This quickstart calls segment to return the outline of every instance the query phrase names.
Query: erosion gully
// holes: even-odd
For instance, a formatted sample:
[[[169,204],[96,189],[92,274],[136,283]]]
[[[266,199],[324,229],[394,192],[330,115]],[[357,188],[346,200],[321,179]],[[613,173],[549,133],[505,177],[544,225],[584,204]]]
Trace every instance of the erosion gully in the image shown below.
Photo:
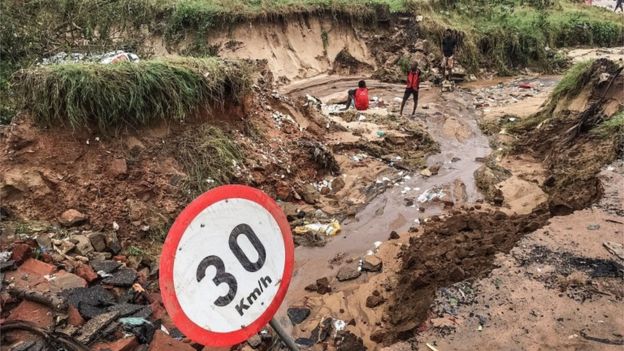
[[[441,93],[439,88],[423,85],[420,92],[419,107],[415,116],[406,118],[420,119],[426,126],[430,134],[439,144],[440,152],[427,158],[427,165],[441,165],[437,175],[425,177],[418,172],[409,175],[399,184],[392,186],[372,200],[352,218],[342,223],[342,232],[323,247],[297,247],[295,254],[296,260],[294,276],[288,297],[288,301],[295,301],[303,295],[305,286],[319,278],[336,274],[327,262],[340,253],[351,255],[361,255],[374,248],[374,242],[387,240],[390,231],[404,232],[423,219],[444,212],[443,204],[433,201],[419,202],[417,197],[429,190],[442,189],[448,195],[445,199],[460,203],[472,203],[480,197],[475,185],[473,174],[482,164],[478,159],[488,156],[491,150],[487,139],[481,132],[477,124],[478,111],[474,108],[473,95],[458,88],[453,92]],[[309,94],[318,98],[325,103],[344,97],[348,89],[357,86],[358,77],[319,76],[313,79],[302,81],[285,88],[283,92],[292,96]],[[403,85],[385,83],[368,79],[369,95],[382,98],[391,106],[400,102],[404,89]],[[415,206],[406,206],[405,198],[414,199]],[[410,100],[404,111],[409,115],[412,105]],[[420,212],[419,207],[425,208],[425,212]]]

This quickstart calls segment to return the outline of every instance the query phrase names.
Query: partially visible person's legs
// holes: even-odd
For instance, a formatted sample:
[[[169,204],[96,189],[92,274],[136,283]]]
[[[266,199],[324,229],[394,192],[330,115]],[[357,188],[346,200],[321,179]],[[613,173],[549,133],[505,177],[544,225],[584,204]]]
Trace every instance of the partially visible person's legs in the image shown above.
[[[414,115],[416,111],[418,104],[418,99],[419,91],[417,90],[413,90],[414,107],[413,108],[412,115]]]
[[[410,88],[406,88],[404,94],[401,105],[400,110],[400,116],[402,116],[404,107],[411,94],[415,91],[414,90]]]
[[[349,90],[348,91],[348,97],[346,105],[344,109],[344,110],[348,110],[351,105],[352,102],[354,102],[356,89],[351,89]]]
[[[614,11],[615,12],[616,12],[618,8],[623,12],[624,12],[624,0],[617,0],[616,5]]]

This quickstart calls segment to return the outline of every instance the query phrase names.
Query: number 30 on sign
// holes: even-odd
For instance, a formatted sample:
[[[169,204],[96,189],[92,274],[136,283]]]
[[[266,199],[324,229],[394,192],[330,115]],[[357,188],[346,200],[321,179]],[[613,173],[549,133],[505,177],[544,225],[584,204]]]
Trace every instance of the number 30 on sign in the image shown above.
[[[227,346],[242,342],[262,329],[274,315],[284,298],[292,275],[294,249],[289,225],[280,207],[268,196],[259,190],[241,185],[229,185],[216,188],[203,194],[186,207],[178,217],[171,228],[163,246],[160,267],[160,287],[164,305],[177,327],[190,339],[208,346]]]

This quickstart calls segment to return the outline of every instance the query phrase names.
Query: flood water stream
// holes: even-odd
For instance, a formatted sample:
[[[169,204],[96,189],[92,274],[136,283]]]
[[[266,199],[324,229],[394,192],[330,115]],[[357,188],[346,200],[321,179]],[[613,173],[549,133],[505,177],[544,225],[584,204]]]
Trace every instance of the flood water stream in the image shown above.
[[[472,203],[481,197],[476,188],[473,173],[483,164],[475,159],[486,157],[491,151],[487,139],[481,132],[477,124],[478,113],[474,107],[472,95],[459,89],[451,93],[441,93],[439,88],[423,86],[420,92],[419,107],[415,116],[406,118],[417,118],[424,122],[430,134],[439,145],[441,151],[427,158],[427,165],[439,165],[440,169],[437,175],[426,177],[417,172],[411,174],[405,173],[403,180],[376,197],[356,214],[355,218],[348,219],[342,223],[342,232],[337,236],[330,239],[324,247],[298,247],[295,251],[295,270],[288,298],[295,299],[303,294],[303,288],[319,278],[333,275],[336,268],[330,267],[329,261],[341,252],[351,256],[359,256],[374,248],[374,242],[387,240],[391,231],[404,232],[413,226],[418,226],[418,221],[444,211],[442,203],[433,201],[419,202],[425,192],[440,193],[439,188],[446,195],[443,199],[460,203]],[[292,86],[287,92],[293,95],[309,94],[327,102],[345,95],[346,91],[357,84],[357,78],[324,76]],[[370,96],[380,97],[390,103],[401,97],[405,88],[401,85],[384,83],[367,79]],[[405,198],[413,199],[415,204],[407,207]],[[411,99],[405,109],[407,113],[411,112]],[[425,212],[420,212],[419,207],[425,208]]]

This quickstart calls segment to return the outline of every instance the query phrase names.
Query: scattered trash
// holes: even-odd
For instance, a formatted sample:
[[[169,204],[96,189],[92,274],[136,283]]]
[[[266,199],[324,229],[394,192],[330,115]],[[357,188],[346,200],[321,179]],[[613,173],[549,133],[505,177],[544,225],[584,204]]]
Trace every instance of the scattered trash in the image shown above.
[[[426,190],[426,191],[419,196],[418,195],[417,201],[421,203],[429,202],[437,199],[441,199],[445,197],[446,196],[442,189],[434,187],[434,188]]]
[[[300,235],[308,233],[323,234],[327,236],[333,236],[337,234],[341,231],[341,226],[337,220],[333,220],[327,224],[316,223],[308,224],[301,226],[295,227],[293,231],[296,234],[300,234]]]
[[[383,137],[385,136],[385,132],[383,131],[377,131],[376,134],[378,137]]]
[[[588,226],[587,224],[587,229],[590,230],[596,230],[600,229],[600,225],[598,224],[589,224]]]

